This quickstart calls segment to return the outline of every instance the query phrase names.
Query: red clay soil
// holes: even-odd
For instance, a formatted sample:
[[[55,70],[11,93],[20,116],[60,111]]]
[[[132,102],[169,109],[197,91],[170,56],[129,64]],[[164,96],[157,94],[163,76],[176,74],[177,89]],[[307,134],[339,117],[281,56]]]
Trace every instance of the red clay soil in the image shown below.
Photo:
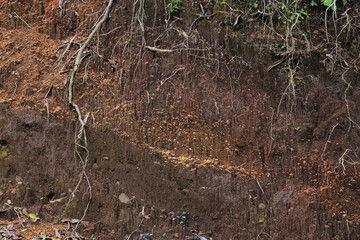
[[[326,44],[319,41],[317,46],[301,64],[302,70],[297,73],[296,103],[285,91],[288,84],[285,74],[269,67],[277,60],[273,53],[256,44],[262,35],[257,30],[235,29],[228,25],[221,16],[208,20],[201,18],[196,14],[204,4],[183,2],[179,13],[166,24],[163,1],[145,2],[145,17],[137,20],[131,16],[141,16],[141,9],[131,1],[115,1],[108,20],[86,50],[74,88],[74,99],[87,119],[87,132],[89,160],[86,172],[91,188],[91,200],[85,219],[76,230],[88,239],[93,235],[97,239],[350,239],[360,239],[360,180],[359,169],[360,141],[359,114],[360,86],[357,80],[358,73],[351,69],[343,75],[352,85],[349,89],[340,74],[329,74],[322,63],[326,50]],[[50,224],[57,222],[63,214],[70,219],[81,219],[90,197],[87,181],[83,180],[73,202],[65,212],[63,207],[77,184],[81,170],[79,159],[74,156],[74,139],[79,128],[75,113],[67,101],[67,86],[76,53],[107,5],[101,0],[77,1],[65,1],[61,11],[58,0],[35,1],[2,1],[0,5],[0,203],[12,202],[11,206],[37,213],[42,221],[31,225],[48,228],[31,234],[37,238],[40,231],[55,234]],[[7,226],[19,218],[12,210],[0,211],[0,226]],[[146,50],[145,45],[172,51]],[[124,204],[119,197],[123,193],[130,198]],[[324,39],[324,32],[314,32],[318,39]],[[22,220],[28,218],[20,212]],[[22,239],[32,239],[27,234]]]

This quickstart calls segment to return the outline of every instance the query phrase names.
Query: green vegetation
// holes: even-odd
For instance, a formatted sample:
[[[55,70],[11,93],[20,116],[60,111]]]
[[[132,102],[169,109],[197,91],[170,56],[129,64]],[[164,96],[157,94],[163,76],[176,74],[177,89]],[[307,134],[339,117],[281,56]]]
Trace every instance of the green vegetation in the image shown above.
[[[334,11],[337,11],[338,7],[337,3],[336,5],[336,0],[321,0],[322,4],[327,7],[332,7],[330,8]],[[343,7],[344,6],[348,3],[348,0],[342,0]],[[311,4],[312,3],[315,1],[313,0],[312,0]],[[317,6],[316,4],[315,6]]]
[[[180,9],[178,5],[180,1],[181,0],[170,0],[170,1],[167,5],[166,7],[169,12],[169,14],[175,13],[179,11]]]
[[[287,5],[286,3],[282,3],[279,7],[279,8],[286,18],[291,22],[297,21],[297,25],[298,24],[302,23],[302,21],[310,19],[310,17],[308,13],[307,12],[307,5],[305,4],[299,9],[297,9],[291,6],[292,5]],[[282,15],[278,15],[278,19],[280,20],[282,19]]]

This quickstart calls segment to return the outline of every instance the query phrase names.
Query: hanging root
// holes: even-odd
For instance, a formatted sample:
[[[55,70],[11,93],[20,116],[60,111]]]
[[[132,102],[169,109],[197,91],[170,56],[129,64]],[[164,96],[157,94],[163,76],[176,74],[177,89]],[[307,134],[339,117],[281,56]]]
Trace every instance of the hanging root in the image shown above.
[[[108,17],[113,1],[114,0],[109,0],[107,7],[100,21],[98,21],[93,30],[88,37],[85,42],[80,48],[78,52],[75,60],[75,64],[73,69],[69,80],[68,95],[68,102],[70,106],[74,108],[77,115],[78,123],[79,121],[80,126],[79,130],[75,138],[75,156],[79,158],[82,166],[80,176],[77,184],[71,194],[67,203],[64,208],[63,215],[64,215],[68,207],[75,197],[75,194],[79,188],[82,180],[84,177],[86,180],[89,188],[89,200],[85,209],[82,218],[79,220],[82,221],[85,216],[87,211],[92,197],[91,192],[91,185],[86,173],[86,168],[88,161],[89,152],[87,148],[87,143],[85,127],[86,122],[89,115],[87,113],[83,119],[82,114],[80,110],[78,105],[73,101],[73,86],[75,81],[75,77],[80,67],[82,60],[82,55],[88,44],[89,44],[93,37],[99,30]]]

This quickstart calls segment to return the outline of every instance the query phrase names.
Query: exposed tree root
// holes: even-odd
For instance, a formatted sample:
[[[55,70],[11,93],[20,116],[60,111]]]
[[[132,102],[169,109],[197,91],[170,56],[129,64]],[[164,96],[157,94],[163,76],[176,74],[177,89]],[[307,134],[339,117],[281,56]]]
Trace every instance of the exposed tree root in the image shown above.
[[[78,182],[71,194],[67,203],[64,208],[63,215],[64,215],[68,207],[75,197],[75,193],[77,192],[79,188],[83,178],[85,178],[87,182],[89,191],[89,200],[85,209],[82,218],[79,220],[82,221],[86,215],[91,199],[91,185],[86,173],[86,169],[88,161],[89,153],[87,146],[87,141],[85,127],[89,114],[86,114],[84,119],[78,105],[73,101],[73,87],[75,80],[76,74],[80,67],[83,58],[82,55],[85,49],[92,39],[93,37],[99,30],[108,17],[113,1],[114,0],[109,0],[107,7],[100,21],[98,21],[93,30],[88,37],[85,42],[80,48],[77,53],[75,63],[69,80],[68,93],[68,101],[69,105],[75,109],[80,127],[75,139],[75,156],[80,159],[82,168]]]

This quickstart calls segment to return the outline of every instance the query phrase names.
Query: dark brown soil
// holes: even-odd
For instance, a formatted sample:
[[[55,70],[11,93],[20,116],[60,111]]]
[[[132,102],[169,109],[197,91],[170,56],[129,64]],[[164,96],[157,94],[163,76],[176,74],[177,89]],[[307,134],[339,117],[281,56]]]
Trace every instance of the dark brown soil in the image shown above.
[[[301,62],[302,71],[297,72],[296,102],[284,91],[288,83],[285,74],[269,67],[277,60],[270,51],[257,44],[261,34],[257,31],[232,29],[221,16],[195,22],[198,2],[191,7],[186,0],[166,31],[164,10],[159,0],[157,9],[150,3],[145,4],[146,14],[144,35],[147,47],[154,45],[160,49],[178,49],[171,53],[150,52],[142,48],[141,28],[132,26],[132,1],[115,1],[109,19],[100,32],[98,46],[95,40],[90,46],[75,85],[74,99],[85,116],[88,112],[87,131],[89,159],[86,171],[91,187],[91,200],[85,219],[88,224],[80,224],[78,230],[88,238],[93,234],[98,239],[126,239],[133,230],[140,226],[131,237],[137,239],[186,239],[195,239],[200,236],[215,239],[360,239],[360,182],[359,169],[360,141],[359,114],[360,86],[357,81],[358,72],[350,70],[344,75],[352,85],[348,90],[340,72],[330,75],[322,64],[327,45],[318,40],[318,48],[310,52],[311,56]],[[45,2],[35,0],[30,3],[26,1],[7,1],[0,4],[0,204],[10,200],[14,206],[22,207],[38,213],[43,222],[53,222],[59,219],[66,203],[79,179],[81,165],[74,153],[74,140],[79,127],[74,113],[67,103],[66,80],[73,62],[71,56],[79,47],[75,43],[61,59],[71,37],[77,35],[76,43],[85,38],[105,7],[100,0],[70,2],[61,16],[55,0]],[[65,217],[81,219],[89,201],[90,191],[84,178],[73,201],[65,213]],[[15,220],[17,215],[6,213],[0,219]],[[122,193],[132,200],[126,204],[118,200]],[[34,28],[28,29],[24,21]],[[12,17],[16,13],[23,18]]]

